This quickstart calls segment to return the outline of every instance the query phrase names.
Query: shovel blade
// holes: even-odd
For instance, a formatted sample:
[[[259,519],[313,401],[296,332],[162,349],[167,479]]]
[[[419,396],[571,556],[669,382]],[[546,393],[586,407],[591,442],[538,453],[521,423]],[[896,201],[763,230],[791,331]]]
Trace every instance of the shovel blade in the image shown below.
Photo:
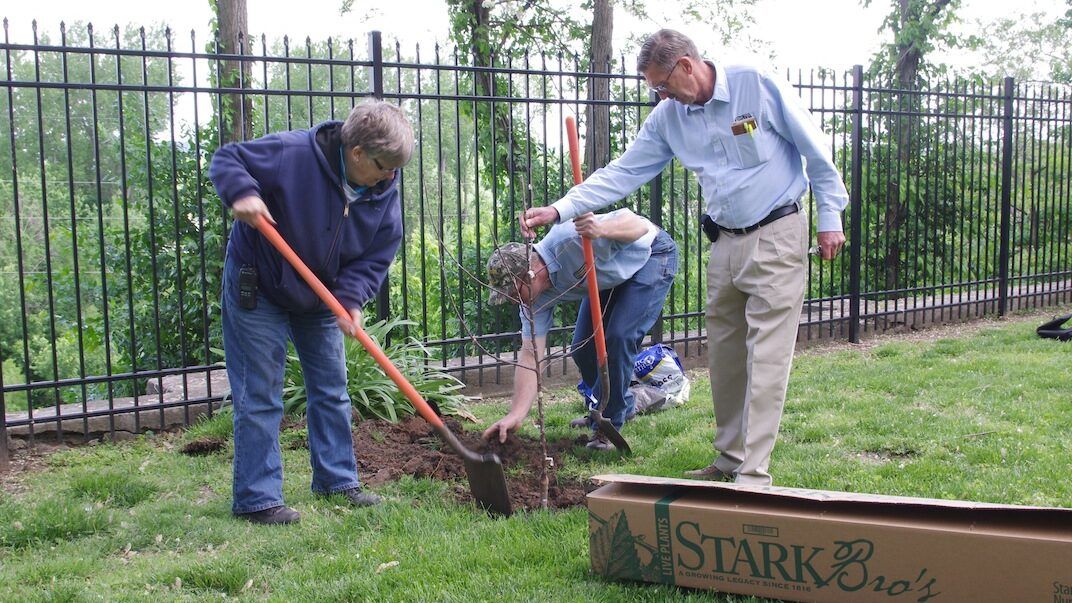
[[[595,411],[591,411],[589,415],[590,421],[595,425],[599,432],[606,436],[615,446],[619,452],[626,456],[631,455],[632,451],[628,443],[616,428],[615,428],[610,420],[602,416],[601,412]]]
[[[508,516],[512,515],[512,506],[509,496],[504,472],[501,461],[496,454],[485,454],[475,458],[469,458],[463,457],[465,467],[472,494],[477,503],[488,512],[495,515]]]

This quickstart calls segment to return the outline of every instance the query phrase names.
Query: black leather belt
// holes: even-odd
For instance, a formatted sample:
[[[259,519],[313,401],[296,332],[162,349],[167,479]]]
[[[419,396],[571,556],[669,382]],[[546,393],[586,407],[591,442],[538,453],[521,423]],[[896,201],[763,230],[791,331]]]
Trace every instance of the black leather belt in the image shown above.
[[[717,241],[720,231],[738,235],[744,235],[752,232],[783,217],[797,213],[800,207],[795,203],[772,210],[766,217],[755,224],[742,228],[732,228],[724,227],[715,223],[708,214],[704,214],[701,219],[701,225],[708,239],[713,243]]]

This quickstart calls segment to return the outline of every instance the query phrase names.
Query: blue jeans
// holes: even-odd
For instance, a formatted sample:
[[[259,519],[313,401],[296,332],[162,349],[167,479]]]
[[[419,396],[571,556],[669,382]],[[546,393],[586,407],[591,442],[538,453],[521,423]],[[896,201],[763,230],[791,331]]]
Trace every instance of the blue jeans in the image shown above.
[[[234,412],[233,513],[250,513],[282,505],[283,472],[278,435],[283,412],[282,391],[288,338],[293,342],[301,363],[307,394],[307,429],[312,472],[312,490],[323,495],[359,486],[351,432],[351,402],[346,389],[347,379],[342,335],[331,312],[293,313],[276,306],[258,293],[256,309],[248,310],[238,306],[238,264],[228,257],[224,270],[222,304],[224,346]]]
[[[608,360],[609,399],[604,414],[619,431],[635,407],[635,400],[628,388],[633,372],[634,362],[641,342],[660,315],[678,267],[678,254],[676,245],[668,234],[660,230],[652,244],[652,253],[647,263],[628,280],[611,289],[601,291],[600,295]],[[601,399],[602,389],[592,332],[591,311],[588,298],[584,298],[580,305],[572,346],[572,356],[584,382],[591,388],[597,401]]]

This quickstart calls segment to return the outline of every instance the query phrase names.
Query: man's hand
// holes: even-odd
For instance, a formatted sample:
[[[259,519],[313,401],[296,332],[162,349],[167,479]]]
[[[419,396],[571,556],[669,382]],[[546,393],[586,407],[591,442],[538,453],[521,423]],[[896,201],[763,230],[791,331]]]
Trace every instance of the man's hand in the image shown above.
[[[844,246],[846,239],[842,231],[826,231],[824,232],[819,232],[817,236],[821,258],[825,260],[832,260],[838,255]]]
[[[547,206],[545,207],[534,207],[523,211],[519,217],[519,221],[521,232],[527,239],[534,239],[536,236],[535,228],[541,226],[557,223],[560,217],[558,211],[553,207]]]
[[[590,212],[574,218],[574,224],[578,233],[582,236],[589,239],[596,239],[606,236],[601,222],[597,221],[594,213]]]
[[[271,224],[275,225],[276,223],[262,199],[257,196],[251,195],[242,198],[234,202],[231,207],[231,211],[234,218],[246,223],[251,226],[256,227],[258,216],[263,215]]]
[[[482,437],[486,440],[491,440],[496,437],[500,443],[505,443],[509,435],[517,430],[523,421],[523,417],[516,417],[511,414],[507,415],[492,425],[482,433]]]
[[[361,308],[350,308],[351,321],[344,321],[341,319],[337,319],[337,323],[340,329],[345,333],[352,336],[356,336],[356,327],[363,327],[363,314]]]

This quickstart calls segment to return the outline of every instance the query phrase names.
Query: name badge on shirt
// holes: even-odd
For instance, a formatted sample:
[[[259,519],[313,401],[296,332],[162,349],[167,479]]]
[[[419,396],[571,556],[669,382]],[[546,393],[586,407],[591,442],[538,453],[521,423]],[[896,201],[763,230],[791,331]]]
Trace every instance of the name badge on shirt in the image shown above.
[[[750,115],[737,120],[731,124],[731,131],[735,136],[748,134],[752,134],[758,127],[756,119]]]

